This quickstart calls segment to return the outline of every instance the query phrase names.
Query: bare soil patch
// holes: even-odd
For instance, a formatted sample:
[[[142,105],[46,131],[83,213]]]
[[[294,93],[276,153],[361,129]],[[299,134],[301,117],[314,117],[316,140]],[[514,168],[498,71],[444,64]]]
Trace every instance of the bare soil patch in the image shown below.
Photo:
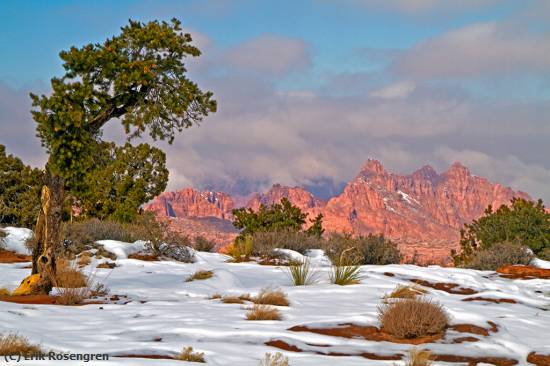
[[[10,251],[0,250],[0,263],[19,263],[30,262],[32,261],[32,257],[28,255],[24,255],[15,253]]]

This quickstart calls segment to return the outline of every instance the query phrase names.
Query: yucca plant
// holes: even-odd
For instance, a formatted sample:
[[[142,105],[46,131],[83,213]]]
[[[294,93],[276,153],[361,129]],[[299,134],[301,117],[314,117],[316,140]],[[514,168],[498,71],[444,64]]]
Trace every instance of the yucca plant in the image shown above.
[[[332,271],[330,275],[330,279],[331,283],[337,284],[342,286],[347,285],[358,284],[362,278],[361,269],[360,265],[356,264],[356,260],[350,259],[350,257],[346,254],[355,248],[351,247],[343,251],[340,256],[337,262],[332,267]]]
[[[316,270],[311,266],[309,259],[305,259],[302,263],[296,264],[292,264],[285,268],[294,286],[301,286],[310,285],[317,282]]]

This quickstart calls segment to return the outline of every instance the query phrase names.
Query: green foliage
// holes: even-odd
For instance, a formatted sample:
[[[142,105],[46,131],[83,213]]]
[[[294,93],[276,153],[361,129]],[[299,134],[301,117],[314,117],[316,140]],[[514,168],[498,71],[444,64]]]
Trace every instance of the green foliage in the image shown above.
[[[42,175],[42,171],[25,165],[20,159],[11,155],[7,155],[4,146],[0,144],[0,224],[32,228],[35,224],[36,218],[40,209],[40,194]]]
[[[296,263],[292,264],[284,269],[287,273],[291,280],[294,286],[305,286],[313,284],[317,281],[317,273],[315,269],[311,265],[309,259],[305,259],[302,263]]]
[[[200,51],[191,44],[192,40],[190,35],[182,32],[181,22],[174,18],[171,23],[154,21],[146,23],[130,21],[128,25],[121,28],[121,33],[101,43],[89,44],[79,48],[75,47],[60,53],[65,71],[64,76],[51,79],[52,93],[48,96],[31,95],[34,109],[32,113],[37,125],[37,134],[50,155],[48,166],[49,171],[64,178],[67,186],[78,186],[92,169],[104,125],[114,119],[120,120],[130,138],[138,136],[147,131],[153,139],[173,141],[175,133],[198,123],[207,115],[216,110],[216,103],[212,98],[212,92],[202,92],[197,85],[186,77],[185,58],[200,56]]]
[[[88,172],[81,188],[72,192],[84,210],[84,214],[89,217],[96,217],[102,219],[110,219],[122,222],[132,222],[136,217],[140,206],[149,201],[166,189],[168,177],[168,171],[165,166],[166,158],[162,151],[147,144],[140,144],[134,147],[128,143],[121,147],[117,147],[114,143],[102,143],[101,148],[97,150],[93,169]]]
[[[490,205],[485,211],[485,215],[469,224],[465,224],[461,234],[461,253],[451,252],[456,266],[464,265],[468,263],[472,256],[477,250],[489,248],[497,243],[512,242],[527,246],[537,255],[550,246],[550,214],[546,212],[542,200],[535,202],[529,201],[519,198],[513,198],[510,206],[503,205],[494,212]]]
[[[495,270],[506,265],[528,265],[532,260],[534,256],[528,248],[514,243],[496,243],[490,247],[476,251],[465,266],[467,268],[482,270]]]
[[[268,207],[262,204],[256,212],[250,208],[241,208],[233,210],[234,221],[233,224],[236,228],[242,229],[238,239],[241,239],[247,235],[257,233],[255,232],[292,231],[297,232],[301,230],[306,221],[307,214],[302,212],[299,207],[294,206],[285,196],[281,201]],[[310,231],[305,231],[309,234],[317,236],[323,234],[322,223],[322,215],[318,215],[312,222],[315,227]]]
[[[306,234],[319,238],[321,238],[323,234],[325,231],[322,226],[322,220],[324,216],[320,213],[312,220],[309,221],[313,224],[306,230]]]

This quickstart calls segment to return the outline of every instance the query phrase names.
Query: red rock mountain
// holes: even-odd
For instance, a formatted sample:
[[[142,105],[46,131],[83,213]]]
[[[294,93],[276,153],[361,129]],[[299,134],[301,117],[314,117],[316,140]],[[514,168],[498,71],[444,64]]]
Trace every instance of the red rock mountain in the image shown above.
[[[458,245],[459,231],[463,224],[481,216],[488,205],[495,207],[508,203],[513,197],[531,198],[525,193],[516,191],[471,174],[469,170],[458,162],[439,175],[431,166],[425,166],[409,175],[400,175],[388,172],[377,160],[368,160],[355,178],[347,184],[341,194],[325,202],[302,188],[275,185],[267,192],[254,194],[245,206],[255,209],[261,204],[270,205],[285,197],[313,217],[318,213],[324,213],[324,228],[329,232],[347,232],[356,235],[372,233],[381,233],[397,241],[405,253],[410,255],[415,251],[426,260],[436,261],[448,256],[450,249]],[[154,211],[160,216],[198,218],[213,217],[224,220],[232,220],[231,210],[236,206],[230,196],[221,192],[201,192],[189,188],[176,192],[164,192],[145,208]]]

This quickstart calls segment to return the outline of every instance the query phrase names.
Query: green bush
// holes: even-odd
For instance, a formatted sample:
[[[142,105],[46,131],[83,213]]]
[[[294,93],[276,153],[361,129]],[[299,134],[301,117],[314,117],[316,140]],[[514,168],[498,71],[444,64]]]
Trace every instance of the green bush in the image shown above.
[[[483,270],[495,270],[504,265],[526,265],[530,263],[534,257],[529,248],[513,243],[497,243],[486,249],[479,250],[474,253],[468,263],[464,267],[472,269]]]
[[[195,250],[202,252],[212,252],[217,244],[213,242],[202,236],[196,236],[193,241],[193,246]]]

